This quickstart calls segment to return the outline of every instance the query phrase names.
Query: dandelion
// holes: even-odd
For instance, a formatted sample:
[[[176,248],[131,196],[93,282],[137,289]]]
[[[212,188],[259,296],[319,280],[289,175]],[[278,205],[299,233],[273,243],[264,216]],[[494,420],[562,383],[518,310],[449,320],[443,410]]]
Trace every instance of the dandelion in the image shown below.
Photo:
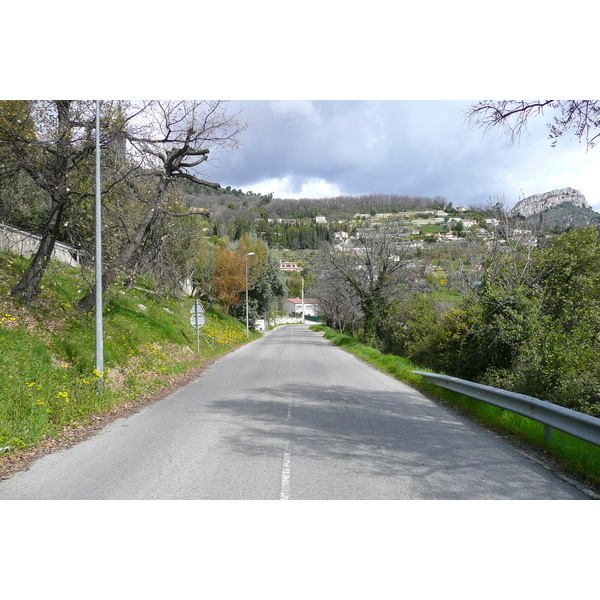
[[[62,391],[61,391],[56,394],[56,398],[60,399],[64,399],[65,403],[69,403],[69,391],[68,389],[63,387]]]

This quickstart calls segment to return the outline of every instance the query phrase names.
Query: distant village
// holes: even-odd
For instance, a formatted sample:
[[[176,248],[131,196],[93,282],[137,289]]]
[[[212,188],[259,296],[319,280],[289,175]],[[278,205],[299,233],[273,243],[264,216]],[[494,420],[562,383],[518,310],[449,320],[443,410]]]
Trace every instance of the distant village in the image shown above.
[[[340,229],[334,233],[334,244],[337,249],[353,249],[359,252],[360,246],[348,230],[353,228],[368,229],[381,224],[384,220],[392,218],[401,220],[403,226],[398,236],[400,244],[406,247],[423,249],[429,244],[461,241],[469,234],[476,237],[493,239],[499,235],[500,221],[494,218],[475,219],[471,216],[468,207],[460,205],[451,213],[441,210],[425,210],[378,214],[356,213],[352,219],[336,220],[336,224],[347,229]],[[511,236],[521,238],[525,243],[535,245],[536,241],[530,229],[511,229]],[[293,263],[281,262],[281,271],[296,271],[300,268]],[[319,215],[312,221],[321,226],[330,224],[325,216]],[[298,219],[268,219],[272,223],[296,223]],[[506,235],[506,231],[502,231],[502,236]]]
[[[472,214],[468,207],[460,205],[450,212],[439,210],[424,210],[388,213],[356,213],[352,219],[329,221],[324,215],[318,215],[310,220],[317,225],[337,225],[341,227],[333,235],[335,249],[359,254],[363,251],[357,235],[351,235],[350,230],[358,231],[375,227],[382,224],[386,219],[396,219],[402,221],[398,240],[398,248],[422,250],[441,245],[458,243],[470,237],[491,241],[498,238],[501,244],[505,241],[506,231],[497,218],[478,218]],[[318,314],[318,307],[314,299],[304,299],[304,305],[301,298],[288,298],[284,304],[284,309],[290,316],[313,315]],[[511,238],[517,238],[525,245],[535,246],[537,242],[530,229],[510,229]],[[280,260],[280,271],[287,274],[302,273],[303,268],[298,261]],[[270,222],[295,223],[298,219],[270,219]]]

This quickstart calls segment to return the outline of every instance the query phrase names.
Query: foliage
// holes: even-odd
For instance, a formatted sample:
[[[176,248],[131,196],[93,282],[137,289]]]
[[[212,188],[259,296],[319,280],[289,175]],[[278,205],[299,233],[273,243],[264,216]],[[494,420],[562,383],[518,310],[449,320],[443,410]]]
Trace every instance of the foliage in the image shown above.
[[[390,351],[396,355],[403,356],[419,364],[432,364],[439,360],[440,346],[441,341],[437,335],[440,327],[440,322],[456,303],[447,299],[436,299],[433,295],[410,294],[398,300],[394,306],[391,316]]]
[[[218,303],[226,313],[235,316],[245,323],[246,315],[245,293],[248,289],[249,322],[253,324],[256,319],[261,317],[275,308],[276,301],[285,295],[287,290],[279,269],[279,263],[263,241],[244,234],[240,240],[233,242],[220,238],[215,238],[209,242],[203,241],[200,245],[200,251],[192,267],[195,294],[210,305]]]
[[[531,252],[523,248],[520,254],[503,253],[484,265],[481,285],[464,296],[459,306],[449,311],[439,322],[439,329],[426,336],[428,350],[419,355],[427,365],[456,376],[523,393],[595,415],[600,416],[600,236],[593,227],[560,235],[552,244]]]
[[[238,121],[238,115],[228,115],[226,104],[220,101],[153,101],[139,105],[131,104],[127,126],[123,128],[123,136],[127,143],[126,148],[133,148],[128,159],[132,163],[139,162],[135,177],[127,177],[127,185],[135,201],[144,208],[140,219],[130,225],[132,232],[127,237],[114,260],[103,268],[103,291],[127,267],[154,230],[158,221],[163,215],[182,216],[181,212],[169,210],[173,194],[177,191],[175,183],[179,178],[210,188],[218,189],[220,185],[199,178],[197,168],[207,161],[211,149],[236,146],[238,136],[245,127]],[[95,286],[79,302],[80,308],[86,312],[94,305]],[[210,216],[207,210],[190,210],[187,214]]]
[[[114,235],[108,236],[103,277],[104,289],[136,261],[140,264],[142,247],[154,244],[155,256],[160,257],[155,228],[164,217],[182,215],[181,211],[172,210],[176,180],[183,179],[208,188],[219,188],[218,184],[199,179],[198,170],[213,148],[236,146],[238,136],[245,127],[236,116],[228,114],[225,103],[218,101],[155,101],[143,103],[107,101],[101,104],[102,185],[104,205],[109,217],[105,227]],[[38,188],[46,203],[45,221],[42,228],[42,240],[24,275],[10,292],[28,304],[37,293],[56,241],[66,237],[67,229],[78,246],[88,249],[92,240],[96,128],[96,106],[92,101],[54,101],[0,102],[0,174],[18,178]],[[85,312],[94,304],[95,292],[93,287],[78,303]],[[19,211],[3,208],[2,213],[21,218]],[[21,213],[37,216],[44,213],[28,210]]]
[[[514,376],[516,386],[520,389],[533,391],[560,404],[600,416],[600,235],[595,227],[578,230],[560,235],[554,243],[541,250],[537,264],[539,271],[543,273],[538,335],[532,337]]]
[[[37,291],[56,242],[61,236],[70,211],[72,216],[90,208],[85,199],[90,197],[90,176],[95,148],[95,108],[93,102],[60,100],[56,101],[29,101],[18,103],[17,109],[14,102],[0,102],[0,145],[7,158],[8,167],[32,183],[47,200],[47,215],[42,231],[42,238],[37,251],[30,262],[27,271],[11,290],[11,294],[26,303],[31,302]],[[118,102],[105,102],[104,109],[105,126],[102,144],[105,148],[119,138],[122,128]]]
[[[245,273],[244,256],[235,250],[232,250],[224,246],[217,246],[215,253],[215,258],[214,271],[212,275],[213,283],[217,298],[227,314],[230,312],[232,306],[240,300],[240,294],[245,288]]]
[[[406,289],[408,278],[407,264],[412,254],[406,246],[400,247],[397,240],[399,220],[390,218],[384,220],[379,227],[360,231],[358,241],[361,250],[349,250],[344,248],[326,247],[326,259],[342,276],[349,285],[358,300],[363,316],[362,329],[361,333],[363,341],[382,348],[389,348],[390,325],[388,320],[393,303],[400,293]]]
[[[270,254],[260,275],[256,277],[255,282],[251,290],[249,290],[249,318],[252,323],[258,318],[260,318],[275,309],[276,302],[286,294],[287,290],[286,286],[282,278],[277,259]]]

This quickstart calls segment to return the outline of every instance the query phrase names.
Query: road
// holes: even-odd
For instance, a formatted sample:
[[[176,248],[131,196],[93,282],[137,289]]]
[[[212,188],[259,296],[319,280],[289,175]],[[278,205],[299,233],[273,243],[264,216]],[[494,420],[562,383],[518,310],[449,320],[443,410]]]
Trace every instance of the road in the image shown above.
[[[0,483],[0,499],[262,499],[266,500],[357,499],[584,499],[588,497],[490,432],[387,375],[372,368],[301,324],[278,328],[216,361],[201,377],[175,393],[132,416],[115,421],[93,437],[69,449],[43,457],[26,470]]]

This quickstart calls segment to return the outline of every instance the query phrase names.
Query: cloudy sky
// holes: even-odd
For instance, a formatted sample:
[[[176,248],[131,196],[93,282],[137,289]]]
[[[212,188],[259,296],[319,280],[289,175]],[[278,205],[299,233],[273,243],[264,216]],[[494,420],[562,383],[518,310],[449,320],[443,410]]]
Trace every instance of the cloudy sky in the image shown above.
[[[497,130],[472,129],[465,121],[464,112],[471,102],[467,100],[403,100],[330,100],[322,101],[300,100],[238,100],[229,102],[232,111],[241,110],[250,127],[241,135],[242,147],[216,155],[214,164],[207,172],[213,181],[247,191],[271,193],[283,198],[313,198],[378,193],[429,197],[442,196],[455,204],[485,204],[491,199],[504,199],[509,208],[521,198],[559,188],[572,187],[582,192],[592,208],[600,212],[600,148],[588,150],[572,136],[561,138],[555,148],[551,147],[546,126],[548,115],[541,115],[530,121],[527,135],[511,145],[510,139]]]
[[[386,193],[402,195],[443,196],[451,202],[485,204],[490,198],[504,198],[509,208],[522,197],[565,187],[579,189],[593,208],[600,212],[600,148],[588,151],[571,138],[560,139],[556,148],[551,148],[543,119],[531,120],[528,137],[513,145],[498,131],[469,130],[462,117],[470,98],[597,98],[596,63],[597,22],[579,11],[560,11],[541,1],[505,0],[502,10],[471,0],[423,3],[398,9],[393,3],[374,0],[367,6],[308,0],[299,6],[268,0],[190,5],[177,29],[184,47],[164,42],[165,20],[161,11],[139,11],[138,3],[109,2],[123,21],[136,26],[102,46],[88,47],[94,32],[101,37],[114,28],[113,10],[103,10],[97,25],[88,22],[81,28],[79,12],[66,10],[64,28],[72,34],[58,40],[46,23],[56,6],[41,6],[32,18],[32,39],[69,57],[68,68],[42,63],[50,55],[35,51],[5,63],[0,90],[1,98],[229,98],[232,110],[242,109],[250,125],[242,137],[242,148],[216,156],[207,176],[223,185],[290,198]],[[7,56],[22,44],[20,29],[14,28],[2,39]],[[19,5],[7,7],[7,22],[21,18]],[[71,52],[79,42],[86,52]]]

